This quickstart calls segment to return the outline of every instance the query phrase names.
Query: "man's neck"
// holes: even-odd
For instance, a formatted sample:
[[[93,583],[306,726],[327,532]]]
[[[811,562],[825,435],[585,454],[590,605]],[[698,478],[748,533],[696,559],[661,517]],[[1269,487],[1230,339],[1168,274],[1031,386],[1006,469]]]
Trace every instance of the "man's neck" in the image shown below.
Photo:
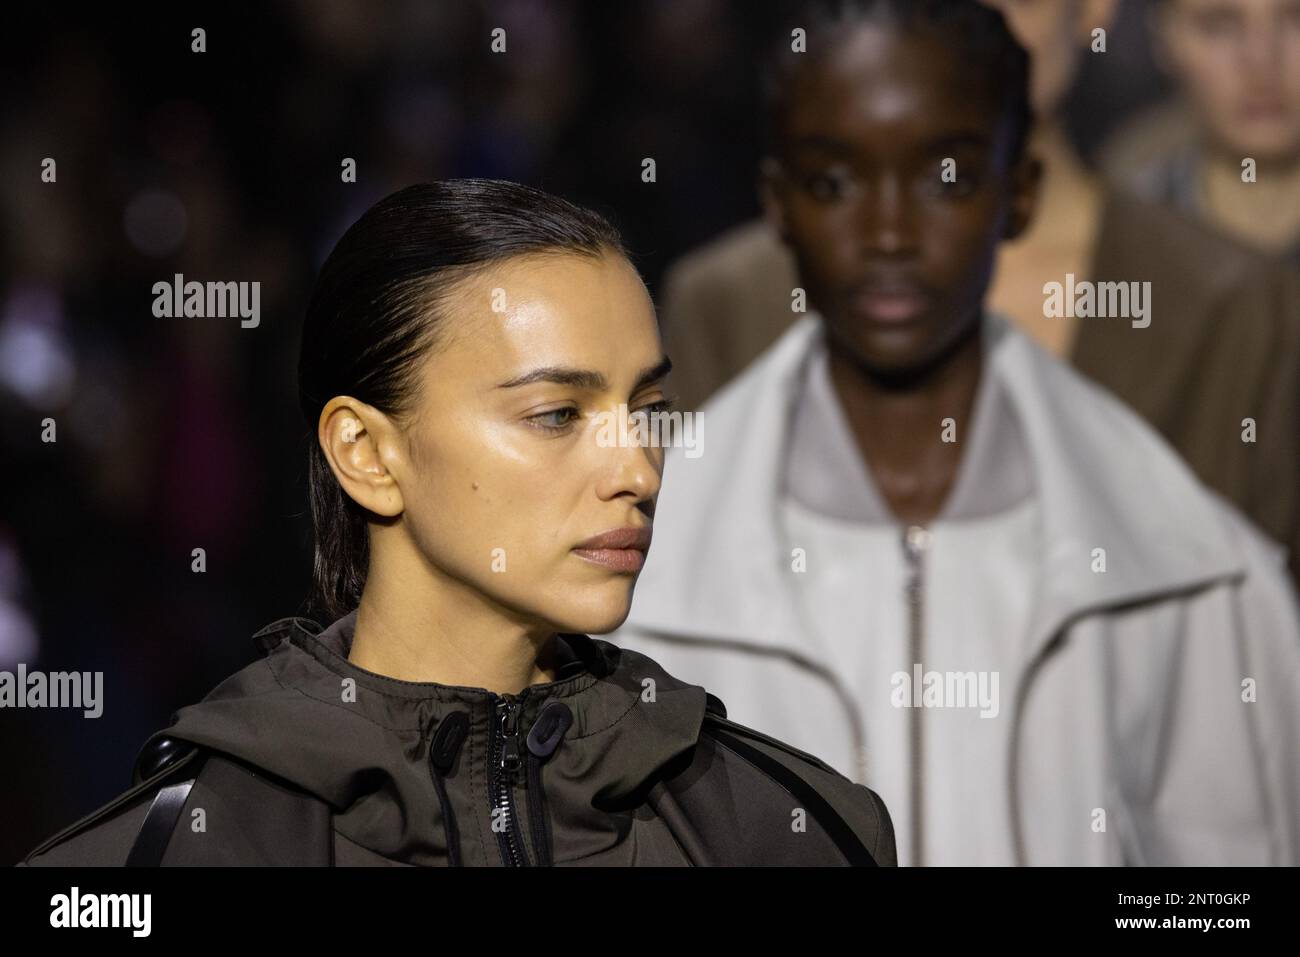
[[[982,368],[982,332],[978,328],[929,373],[903,388],[884,382],[859,366],[839,348],[831,344],[829,355],[831,380],[862,455],[881,494],[898,520],[921,525],[933,519],[941,510],[951,492],[965,446]],[[947,418],[955,440],[946,442]]]

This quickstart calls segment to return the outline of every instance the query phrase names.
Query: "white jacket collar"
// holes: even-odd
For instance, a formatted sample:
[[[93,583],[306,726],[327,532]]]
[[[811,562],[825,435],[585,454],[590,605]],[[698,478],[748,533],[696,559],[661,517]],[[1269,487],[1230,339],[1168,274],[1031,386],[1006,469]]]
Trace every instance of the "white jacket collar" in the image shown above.
[[[1043,518],[1040,563],[1042,573],[1028,657],[1063,624],[1080,615],[1171,594],[1244,573],[1245,563],[1228,531],[1219,504],[1151,427],[1109,394],[1050,356],[998,315],[985,317],[989,360],[984,373],[999,376],[1018,415],[1030,455]],[[668,449],[649,558],[639,578],[627,626],[659,632],[766,646],[799,654],[800,625],[790,579],[791,545],[783,540],[779,511],[783,456],[803,370],[819,331],[819,317],[807,314],[737,378],[722,388],[700,411],[705,439],[702,455],[687,459],[680,448]],[[1092,571],[1094,548],[1105,548],[1106,572]]]

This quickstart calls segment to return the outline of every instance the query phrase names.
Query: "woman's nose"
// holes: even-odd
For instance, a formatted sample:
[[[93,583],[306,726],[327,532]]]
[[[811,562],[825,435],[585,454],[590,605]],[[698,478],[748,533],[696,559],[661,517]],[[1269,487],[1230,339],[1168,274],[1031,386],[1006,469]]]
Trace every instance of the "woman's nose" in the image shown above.
[[[601,462],[601,475],[598,492],[602,498],[612,498],[622,494],[633,495],[637,501],[653,499],[660,489],[664,445],[669,441],[669,436],[657,421],[647,416],[627,413],[624,408],[610,414],[616,417],[608,423],[611,427],[597,432],[597,444]]]

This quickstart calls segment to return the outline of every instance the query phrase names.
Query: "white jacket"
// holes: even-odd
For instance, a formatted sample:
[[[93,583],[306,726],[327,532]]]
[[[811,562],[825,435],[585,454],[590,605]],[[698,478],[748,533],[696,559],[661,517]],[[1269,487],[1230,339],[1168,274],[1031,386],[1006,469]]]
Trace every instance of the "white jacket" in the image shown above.
[[[1004,809],[1005,823],[976,860],[959,859],[927,839],[923,862],[1054,864],[1294,864],[1300,861],[1300,616],[1279,547],[1256,531],[1231,505],[1201,485],[1159,435],[1117,400],[1051,357],[1001,318],[988,316],[985,375],[997,376],[1017,414],[1033,469],[1038,573],[1026,582],[1029,626],[1000,682],[1001,711],[993,722],[1006,758],[985,799]],[[703,685],[723,700],[731,716],[813,753],[884,795],[892,814],[911,792],[906,781],[876,779],[872,767],[899,767],[869,749],[862,686],[827,663],[842,659],[828,643],[873,640],[836,624],[837,607],[826,602],[810,616],[795,575],[825,575],[825,560],[794,571],[794,543],[780,518],[780,481],[793,408],[820,325],[809,314],[701,409],[702,455],[669,449],[648,561],[639,578],[629,619],[612,639],[648,654],[676,676]],[[963,596],[928,595],[927,601],[995,601],[967,586]],[[965,826],[961,809],[938,808],[947,825]],[[900,862],[906,863],[907,834],[899,830]],[[1096,548],[1105,548],[1105,572],[1096,571]],[[869,693],[889,693],[874,680]]]

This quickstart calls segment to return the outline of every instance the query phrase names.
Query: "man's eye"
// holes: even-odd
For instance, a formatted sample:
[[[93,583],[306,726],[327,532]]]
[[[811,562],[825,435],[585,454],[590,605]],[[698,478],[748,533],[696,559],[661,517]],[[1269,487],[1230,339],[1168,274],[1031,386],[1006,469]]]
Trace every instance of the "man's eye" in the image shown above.
[[[974,192],[977,184],[971,178],[967,177],[951,181],[939,181],[938,190],[939,195],[946,197],[963,197],[968,196]]]
[[[803,181],[803,188],[815,199],[822,202],[830,202],[839,200],[844,198],[852,192],[853,186],[851,179],[846,172],[836,170],[815,173],[805,177]]]
[[[579,411],[573,407],[564,407],[527,417],[529,421],[537,427],[550,432],[565,432],[574,419],[578,417]]]
[[[940,168],[932,173],[928,173],[919,181],[920,192],[924,195],[942,198],[957,198],[969,196],[980,186],[980,178],[977,172],[965,170],[959,175],[949,173],[945,175],[944,170]]]

